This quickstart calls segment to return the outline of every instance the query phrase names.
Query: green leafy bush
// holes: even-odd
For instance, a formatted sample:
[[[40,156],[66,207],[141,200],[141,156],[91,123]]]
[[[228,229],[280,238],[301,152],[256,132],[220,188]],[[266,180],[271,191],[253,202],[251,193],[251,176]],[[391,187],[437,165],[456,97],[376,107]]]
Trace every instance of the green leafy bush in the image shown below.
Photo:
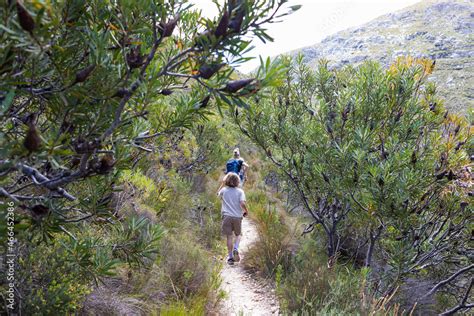
[[[304,64],[301,56],[295,60],[283,59],[287,66],[287,81],[281,86],[272,90],[268,98],[254,98],[248,110],[240,113],[237,108],[232,114],[235,124],[256,144],[287,179],[299,205],[311,220],[304,230],[304,234],[316,231],[322,234],[328,260],[332,262],[344,252],[344,260],[357,258],[359,265],[372,268],[369,288],[373,295],[389,297],[396,288],[411,278],[431,278],[438,281],[461,274],[465,278],[470,276],[469,255],[466,246],[471,237],[468,186],[468,156],[464,148],[472,136],[466,120],[446,111],[433,83],[428,80],[434,66],[431,60],[400,57],[388,69],[375,62],[366,62],[355,68],[350,66],[340,69],[331,69],[327,61],[321,61],[315,70]],[[428,287],[423,291],[411,291],[408,295],[400,294],[397,298],[407,297],[405,309],[409,309],[419,300],[418,308],[422,311],[423,305],[433,305],[436,286],[432,290]],[[469,293],[469,282],[444,284],[458,301],[462,302],[465,293]],[[461,283],[463,290],[455,290]]]
[[[25,298],[25,314],[32,315],[57,314],[59,315],[74,314],[80,310],[85,296],[92,291],[92,281],[90,273],[82,268],[77,262],[75,258],[71,258],[71,254],[67,246],[68,240],[58,240],[49,245],[40,244],[25,250],[24,255],[20,262],[17,277],[19,281],[19,287]]]
[[[240,1],[223,5],[216,2],[217,14],[212,18],[204,18],[186,1],[65,1],[8,1],[0,5],[0,117],[0,196],[15,203],[19,257],[27,258],[38,241],[46,253],[60,242],[63,249],[57,254],[58,259],[72,263],[58,278],[32,279],[28,287],[19,287],[17,313],[32,309],[39,313],[49,311],[46,303],[64,304],[60,312],[69,313],[77,309],[91,281],[107,278],[125,263],[128,267],[150,269],[158,252],[156,245],[163,233],[162,227],[181,229],[193,227],[189,220],[182,225],[183,215],[173,208],[170,188],[182,187],[178,194],[188,194],[188,185],[177,180],[198,171],[207,172],[220,157],[220,152],[213,150],[211,138],[217,134],[215,121],[207,127],[215,105],[221,110],[225,103],[237,102],[277,82],[280,69],[274,65],[254,78],[236,80],[233,67],[246,61],[241,55],[250,49],[250,39],[271,40],[264,27],[278,14],[286,14],[296,8],[281,12],[285,1]],[[46,257],[38,256],[38,260],[26,265],[20,265],[20,269],[47,269]],[[78,278],[77,291],[71,291],[70,296],[58,294],[69,286],[71,277]],[[181,200],[185,216],[194,217],[194,210]],[[213,221],[205,222],[206,231],[215,231]],[[198,288],[197,281],[189,288],[184,286],[183,290],[192,292]],[[150,171],[150,161],[159,162],[160,167]],[[162,216],[167,209],[172,209],[174,218]],[[171,221],[157,225],[156,220]],[[214,219],[206,212],[206,219]],[[1,246],[6,235],[2,233]]]

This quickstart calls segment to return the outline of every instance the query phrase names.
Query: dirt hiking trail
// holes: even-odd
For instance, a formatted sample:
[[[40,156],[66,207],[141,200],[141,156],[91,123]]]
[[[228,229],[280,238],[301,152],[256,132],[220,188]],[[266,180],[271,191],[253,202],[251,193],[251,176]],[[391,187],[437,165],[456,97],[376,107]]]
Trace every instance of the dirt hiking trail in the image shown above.
[[[245,271],[242,265],[242,260],[245,260],[245,256],[250,245],[258,239],[258,233],[255,225],[251,220],[244,218],[242,222],[242,237],[239,251],[241,259],[241,263],[236,263],[232,266],[225,264],[221,272],[222,281],[222,288],[228,295],[221,304],[219,315],[242,316],[279,315],[279,308],[278,301],[275,295],[274,289],[272,289],[262,281],[257,279],[249,273]]]

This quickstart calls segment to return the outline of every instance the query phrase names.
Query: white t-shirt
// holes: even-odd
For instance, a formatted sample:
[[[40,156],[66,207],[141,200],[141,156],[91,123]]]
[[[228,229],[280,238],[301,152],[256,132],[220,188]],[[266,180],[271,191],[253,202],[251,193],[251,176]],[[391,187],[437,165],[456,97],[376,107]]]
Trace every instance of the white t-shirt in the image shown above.
[[[240,201],[246,201],[245,193],[241,188],[223,187],[218,193],[222,200],[222,204],[221,211],[222,215],[226,216],[237,217],[243,217],[243,211],[240,205]]]

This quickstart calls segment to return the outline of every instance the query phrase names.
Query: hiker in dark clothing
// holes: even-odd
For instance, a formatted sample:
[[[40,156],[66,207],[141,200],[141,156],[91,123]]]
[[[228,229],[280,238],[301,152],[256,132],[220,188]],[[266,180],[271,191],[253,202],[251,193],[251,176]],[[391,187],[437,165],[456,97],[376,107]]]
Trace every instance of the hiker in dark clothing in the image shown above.
[[[240,182],[239,187],[243,187],[244,182],[246,181],[247,175],[248,165],[245,161],[240,155],[240,153],[239,148],[235,148],[233,154],[233,158],[229,159],[226,164],[226,170],[225,174],[234,173],[238,175],[240,180]],[[224,187],[225,186],[222,182],[218,190],[218,191]]]
[[[249,166],[248,165],[245,161],[240,155],[240,153],[239,148],[235,148],[233,154],[233,158],[229,159],[226,164],[226,174],[230,173],[228,172],[233,172],[239,175],[240,181],[240,186],[243,187],[243,185],[247,178],[247,171]]]

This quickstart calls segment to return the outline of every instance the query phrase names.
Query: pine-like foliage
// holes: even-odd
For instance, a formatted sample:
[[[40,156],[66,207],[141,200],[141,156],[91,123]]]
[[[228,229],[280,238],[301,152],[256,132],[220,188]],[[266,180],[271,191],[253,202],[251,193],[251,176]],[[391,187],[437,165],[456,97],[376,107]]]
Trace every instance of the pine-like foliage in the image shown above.
[[[79,308],[86,291],[82,287],[111,274],[121,264],[142,267],[154,263],[163,230],[156,222],[122,214],[117,208],[120,204],[118,191],[129,186],[158,195],[155,207],[161,211],[160,203],[168,194],[166,183],[155,184],[134,169],[148,153],[163,155],[167,146],[174,147],[187,135],[194,134],[195,147],[175,151],[175,155],[194,159],[182,159],[176,169],[160,179],[164,183],[176,173],[183,174],[207,169],[199,164],[219,156],[211,152],[208,135],[212,129],[205,124],[216,101],[229,98],[238,100],[247,93],[255,93],[261,88],[275,83],[274,73],[237,81],[233,67],[248,60],[241,55],[250,50],[251,39],[272,40],[265,30],[265,24],[298,8],[289,6],[282,12],[285,1],[233,1],[217,4],[217,17],[205,18],[185,0],[59,1],[4,1],[0,6],[0,195],[8,204],[1,202],[3,214],[9,204],[15,209],[15,237],[10,244],[22,260],[17,270],[17,297],[24,313],[72,313]],[[49,256],[53,266],[65,266],[58,274],[48,272],[46,260]],[[6,245],[6,228],[3,221],[0,229],[2,246]],[[70,285],[74,279],[80,280],[77,287]]]
[[[321,61],[316,70],[312,70],[299,59],[293,62],[288,60],[288,73],[286,84],[272,92],[268,99],[256,99],[245,113],[234,112],[234,119],[244,133],[259,146],[287,178],[311,220],[304,233],[316,230],[323,234],[331,266],[337,257],[348,256],[355,263],[374,268],[374,288],[381,293],[390,292],[407,277],[429,272],[436,279],[454,273],[469,264],[470,249],[468,245],[470,234],[468,224],[471,212],[468,206],[467,190],[462,187],[463,167],[468,164],[468,157],[462,146],[470,137],[466,121],[444,110],[442,100],[436,97],[435,85],[426,80],[434,67],[433,61],[408,58],[399,58],[390,68],[384,69],[378,63],[367,62],[356,68],[350,67],[332,71],[326,61]],[[465,293],[461,291],[452,291],[459,299]]]

